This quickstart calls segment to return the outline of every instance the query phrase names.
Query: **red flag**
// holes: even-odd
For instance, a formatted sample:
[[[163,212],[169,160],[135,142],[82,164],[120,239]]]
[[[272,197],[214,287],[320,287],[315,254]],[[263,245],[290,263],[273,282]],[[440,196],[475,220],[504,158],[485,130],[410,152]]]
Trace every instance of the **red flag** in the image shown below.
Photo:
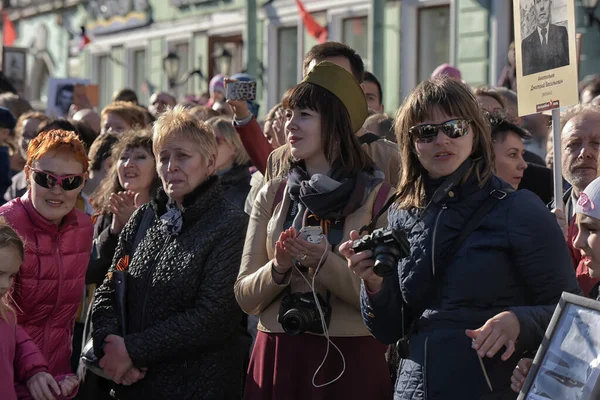
[[[325,42],[327,39],[328,32],[326,27],[321,26],[314,18],[311,14],[307,12],[301,0],[296,0],[296,2],[301,18],[302,16],[303,23],[307,30],[310,35],[317,39],[321,43]]]
[[[17,33],[14,26],[12,22],[8,16],[8,14],[5,9],[2,13],[3,25],[3,45],[8,47],[12,46],[17,38]]]
[[[87,44],[91,43],[91,39],[87,36],[86,29],[84,26],[81,26],[81,36],[79,46],[79,50],[81,51]]]

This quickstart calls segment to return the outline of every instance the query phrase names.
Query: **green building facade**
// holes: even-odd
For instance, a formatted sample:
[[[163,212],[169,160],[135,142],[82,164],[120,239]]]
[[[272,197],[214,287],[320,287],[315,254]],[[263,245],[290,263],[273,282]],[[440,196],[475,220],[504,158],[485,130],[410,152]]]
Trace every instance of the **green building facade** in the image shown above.
[[[30,95],[33,100],[43,102],[46,76],[87,78],[100,86],[100,108],[109,103],[115,91],[127,87],[135,90],[144,105],[153,91],[170,91],[181,100],[187,95],[199,95],[207,91],[210,78],[216,73],[233,74],[244,70],[257,78],[261,115],[277,103],[286,89],[302,78],[301,64],[304,53],[318,41],[305,31],[294,0],[63,0],[64,7],[41,12],[41,8],[32,4],[43,0],[22,0],[31,9],[8,7],[9,14],[20,34],[16,46],[43,48],[42,52],[29,54],[28,71],[31,83]],[[303,0],[304,5],[317,21],[328,28],[328,39],[345,43],[356,49],[365,61],[367,69],[376,72],[383,84],[385,109],[392,114],[406,94],[442,63],[451,63],[462,71],[463,79],[471,85],[496,84],[507,59],[508,48],[513,36],[512,0]],[[600,23],[589,27],[580,3],[576,2],[577,31],[583,34],[580,77],[600,70],[600,48],[595,45],[600,37]],[[179,73],[173,82],[167,78],[163,60],[171,52],[179,58]],[[92,41],[82,52],[77,49],[79,27],[84,25]],[[46,47],[41,43],[44,36],[48,37]]]

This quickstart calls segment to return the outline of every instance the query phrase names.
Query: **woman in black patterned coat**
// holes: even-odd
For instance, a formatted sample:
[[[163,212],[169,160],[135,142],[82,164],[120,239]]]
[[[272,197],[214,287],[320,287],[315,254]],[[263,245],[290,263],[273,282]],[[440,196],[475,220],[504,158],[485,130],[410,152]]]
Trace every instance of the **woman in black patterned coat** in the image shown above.
[[[93,314],[95,352],[101,359],[100,364],[117,384],[116,394],[119,399],[238,399],[241,395],[242,356],[236,341],[241,312],[234,298],[233,287],[239,268],[248,218],[243,212],[224,199],[222,190],[215,173],[217,146],[210,127],[187,113],[183,108],[177,108],[162,115],[154,126],[153,150],[157,161],[157,167],[164,189],[153,203],[145,205],[136,211],[122,232],[111,269],[103,284],[97,291]],[[121,337],[112,272],[117,266],[127,270],[126,301],[126,335]],[[133,248],[137,230],[149,206],[152,219],[143,239]]]

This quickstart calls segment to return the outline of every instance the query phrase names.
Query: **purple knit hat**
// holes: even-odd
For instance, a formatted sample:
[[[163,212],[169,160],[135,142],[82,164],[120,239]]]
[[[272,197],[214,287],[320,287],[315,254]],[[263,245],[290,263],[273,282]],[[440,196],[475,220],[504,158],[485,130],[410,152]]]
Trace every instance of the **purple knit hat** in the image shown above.
[[[215,93],[215,92],[219,92],[223,94],[225,94],[224,76],[220,74],[216,74],[211,80],[209,84],[209,91],[211,95]]]
[[[433,79],[437,77],[446,76],[457,79],[462,80],[461,73],[456,67],[452,66],[449,64],[445,63],[437,67],[431,75],[431,79]]]

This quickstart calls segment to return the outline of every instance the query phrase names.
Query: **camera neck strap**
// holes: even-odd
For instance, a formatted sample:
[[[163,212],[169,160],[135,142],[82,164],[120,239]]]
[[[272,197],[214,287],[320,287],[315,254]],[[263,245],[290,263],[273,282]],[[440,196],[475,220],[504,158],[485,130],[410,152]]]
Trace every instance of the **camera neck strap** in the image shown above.
[[[464,177],[471,167],[473,163],[471,158],[467,158],[453,173],[446,178],[442,184],[434,193],[431,199],[424,209],[420,216],[410,228],[408,231],[410,232],[414,226],[420,222],[425,214],[432,204],[440,203],[448,194],[453,187]],[[372,232],[375,228],[378,220],[398,198],[398,194],[396,191],[373,216],[371,221],[360,229],[359,234],[361,235],[365,232]],[[382,186],[378,194],[378,198],[385,186]],[[385,193],[386,197],[389,192],[389,191]],[[377,204],[377,199],[375,201]]]
[[[331,306],[331,302],[330,304],[331,298],[331,291],[329,290],[327,290],[325,296],[325,301],[327,305]],[[289,286],[281,293],[287,294],[291,294],[292,292],[291,286]],[[320,294],[317,291],[317,295],[321,298]]]

